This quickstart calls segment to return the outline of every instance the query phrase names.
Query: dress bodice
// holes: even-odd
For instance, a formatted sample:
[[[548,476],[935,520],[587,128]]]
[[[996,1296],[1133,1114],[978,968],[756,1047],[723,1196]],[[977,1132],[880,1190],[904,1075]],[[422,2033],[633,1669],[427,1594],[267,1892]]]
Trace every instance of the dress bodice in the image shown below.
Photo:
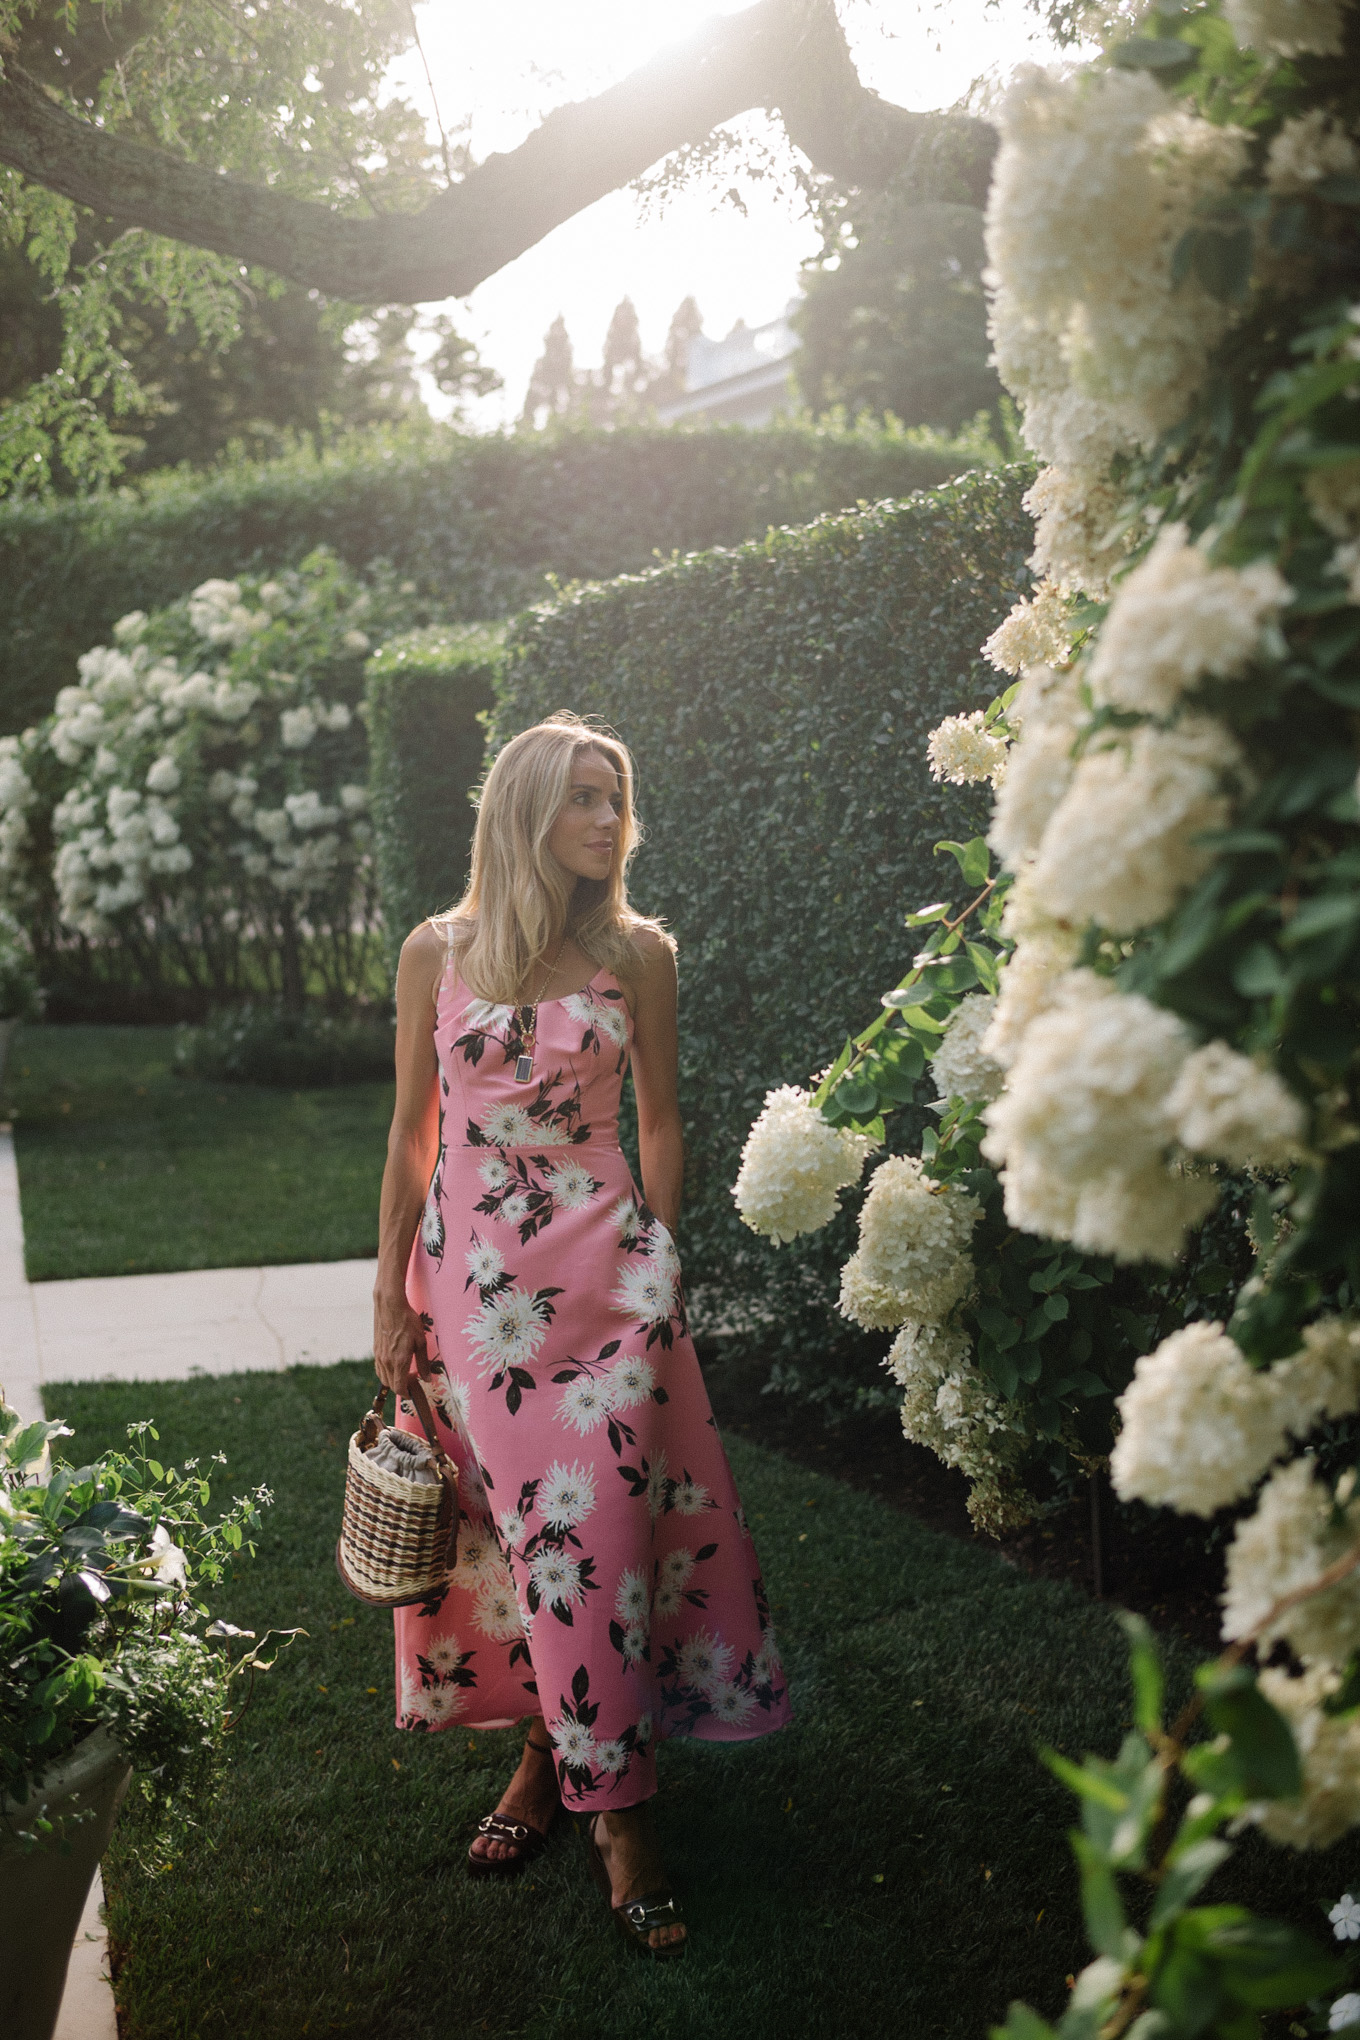
[[[435,1039],[440,1069],[442,1145],[507,1149],[617,1146],[619,1101],[632,1041],[632,1019],[618,979],[602,970],[576,994],[539,1004],[529,1072],[522,1082],[517,1072],[528,1051],[525,1029],[529,1009],[484,1001],[469,991],[451,962],[439,990]]]

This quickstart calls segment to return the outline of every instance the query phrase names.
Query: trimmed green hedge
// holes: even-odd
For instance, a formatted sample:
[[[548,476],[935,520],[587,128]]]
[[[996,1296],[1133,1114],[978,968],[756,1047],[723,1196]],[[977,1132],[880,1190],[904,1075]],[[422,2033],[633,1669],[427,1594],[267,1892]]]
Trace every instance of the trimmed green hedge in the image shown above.
[[[683,1105],[689,1156],[683,1246],[689,1283],[734,1326],[784,1363],[784,1381],[814,1393],[870,1382],[885,1341],[867,1341],[834,1313],[835,1270],[850,1249],[854,1200],[828,1231],[777,1251],[740,1225],[730,1195],[744,1136],[768,1085],[805,1079],[833,1057],[847,1031],[871,1018],[882,991],[904,972],[915,946],[903,913],[958,889],[955,865],[932,855],[936,840],[976,833],[986,810],[978,792],[936,785],[926,769],[926,737],[945,714],[987,702],[997,685],[977,649],[1029,583],[1030,524],[1019,503],[1029,475],[1016,470],[972,474],[929,493],[770,534],[764,542],[680,560],[641,575],[572,591],[514,623],[493,733],[503,739],[559,707],[607,720],[634,750],[649,838],[636,863],[635,897],[670,923],[680,941]],[[909,1144],[920,1130],[914,1114],[900,1114],[893,1137]]]
[[[654,554],[741,541],[776,524],[937,483],[960,469],[964,459],[914,447],[891,434],[785,427],[756,432],[736,427],[689,433],[660,428],[476,438],[441,429],[420,437],[365,437],[322,457],[300,451],[275,463],[234,465],[204,476],[181,471],[91,498],[0,506],[0,733],[20,729],[44,715],[80,654],[106,638],[111,623],[132,608],[157,609],[206,578],[295,564],[321,543],[359,570],[385,559],[427,605],[425,619],[501,617],[544,594],[544,576],[597,577],[645,566]]]
[[[393,971],[404,937],[422,919],[452,901],[464,889],[474,818],[469,796],[481,777],[486,741],[486,717],[494,702],[494,681],[503,659],[503,626],[474,625],[422,629],[392,639],[375,654],[366,667],[366,694],[370,749],[370,799],[386,941]]]

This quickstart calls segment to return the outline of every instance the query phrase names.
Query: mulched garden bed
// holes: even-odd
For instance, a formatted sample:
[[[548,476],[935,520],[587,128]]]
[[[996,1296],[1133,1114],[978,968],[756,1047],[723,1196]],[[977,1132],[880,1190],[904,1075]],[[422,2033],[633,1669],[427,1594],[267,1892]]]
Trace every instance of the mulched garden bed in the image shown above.
[[[1032,1576],[1063,1580],[1144,1615],[1157,1629],[1179,1635],[1206,1652],[1220,1648],[1218,1608],[1230,1515],[1207,1522],[1119,1501],[1102,1479],[1099,1498],[1100,1568],[1094,1568],[1093,1510],[1089,1492],[1076,1498],[1066,1509],[999,1540],[976,1533],[966,1512],[967,1481],[924,1448],[906,1442],[894,1412],[831,1418],[802,1402],[763,1392],[769,1364],[759,1357],[727,1358],[716,1340],[699,1346],[709,1392],[720,1427],[779,1451],[798,1462],[834,1476],[935,1528],[988,1549]]]

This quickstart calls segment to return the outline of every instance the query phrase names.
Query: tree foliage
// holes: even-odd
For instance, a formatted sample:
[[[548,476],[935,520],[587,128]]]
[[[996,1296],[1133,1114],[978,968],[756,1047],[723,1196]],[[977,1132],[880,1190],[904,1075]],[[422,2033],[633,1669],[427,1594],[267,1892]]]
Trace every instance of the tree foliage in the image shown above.
[[[403,304],[463,294],[572,214],[752,106],[777,107],[792,137],[831,174],[882,180],[938,121],[893,107],[859,85],[831,0],[768,0],[708,23],[682,51],[664,53],[592,102],[558,108],[517,150],[476,165],[455,139],[432,145],[416,107],[379,89],[389,63],[412,39],[414,15],[404,0],[278,0],[256,9],[192,0],[161,8],[135,0],[4,0],[0,7],[0,196],[9,243],[23,247],[55,292],[64,323],[61,362],[0,414],[0,488],[48,487],[56,462],[81,487],[110,478],[120,468],[122,423],[145,409],[145,395],[120,338],[128,305],[154,300],[171,336],[191,326],[203,347],[222,348],[237,332],[240,291],[281,275],[340,303]],[[82,228],[94,233],[93,252],[77,252]]]

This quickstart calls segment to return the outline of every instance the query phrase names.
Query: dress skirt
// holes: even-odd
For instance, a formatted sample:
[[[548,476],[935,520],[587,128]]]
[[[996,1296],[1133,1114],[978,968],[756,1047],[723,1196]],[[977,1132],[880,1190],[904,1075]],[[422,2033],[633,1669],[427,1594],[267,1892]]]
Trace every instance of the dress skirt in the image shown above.
[[[579,995],[539,1004],[531,1070],[522,1082],[524,1046],[517,1009],[476,1000],[449,965],[437,996],[440,1147],[406,1288],[428,1331],[431,1404],[460,1479],[458,1563],[446,1586],[425,1603],[395,1611],[398,1726],[414,1731],[498,1727],[541,1714],[553,1742],[564,1803],[575,1811],[627,1807],[655,1792],[655,1741],[681,1735],[728,1742],[770,1733],[789,1720],[789,1702],[756,1555],[688,1332],[678,1262],[670,1232],[646,1209],[617,1140],[618,1103],[631,1045],[631,1019],[618,980],[602,972]],[[399,1423],[418,1432],[414,1411],[403,1402]]]

